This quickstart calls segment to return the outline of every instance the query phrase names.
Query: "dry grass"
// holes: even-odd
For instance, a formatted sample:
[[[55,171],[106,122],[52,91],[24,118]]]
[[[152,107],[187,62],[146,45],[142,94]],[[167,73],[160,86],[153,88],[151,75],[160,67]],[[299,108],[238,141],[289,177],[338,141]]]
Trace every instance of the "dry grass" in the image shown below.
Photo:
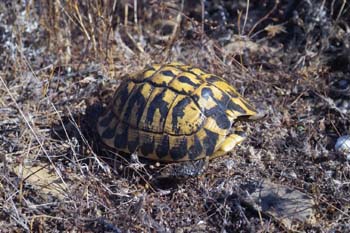
[[[349,4],[345,1],[254,1],[223,1],[222,6],[213,3],[199,4],[194,1],[122,1],[110,0],[92,1],[30,0],[26,4],[7,1],[0,2],[0,231],[58,232],[63,231],[105,232],[218,232],[279,232],[288,230],[279,221],[252,209],[240,199],[243,184],[267,177],[275,183],[284,184],[304,192],[315,200],[316,224],[301,223],[295,226],[297,230],[315,232],[346,231],[349,227],[349,197],[350,171],[348,161],[332,149],[338,136],[350,133],[350,110],[336,104],[339,98],[350,99],[332,94],[332,84],[338,79],[349,80],[350,64]],[[214,160],[204,175],[177,183],[166,188],[148,183],[152,173],[140,163],[121,163],[124,157],[101,151],[85,116],[87,108],[95,103],[106,103],[124,75],[137,71],[153,61],[159,63],[175,60],[201,67],[224,77],[236,86],[238,90],[259,108],[270,114],[265,120],[248,125],[249,140],[235,150],[234,155]],[[221,24],[220,13],[225,15],[227,24]],[[219,10],[226,6],[227,12]]]

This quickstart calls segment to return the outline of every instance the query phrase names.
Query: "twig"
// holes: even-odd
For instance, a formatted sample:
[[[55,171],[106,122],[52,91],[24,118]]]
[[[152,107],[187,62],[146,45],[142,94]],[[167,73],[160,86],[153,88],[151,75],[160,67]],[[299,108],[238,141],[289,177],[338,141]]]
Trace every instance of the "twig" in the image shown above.
[[[90,37],[88,31],[87,33],[87,29],[86,29],[81,16],[78,5],[76,2],[74,5],[73,5],[76,12],[78,16],[78,20],[80,21],[78,21],[80,25],[83,30],[83,31],[86,36],[89,42],[91,38]]]
[[[30,130],[38,143],[40,146],[40,147],[46,156],[53,167],[56,173],[60,178],[66,189],[68,187],[61,175],[60,171],[57,168],[54,164],[43,144],[41,140],[39,138],[34,129],[30,123],[22,110],[18,104],[15,99],[5,82],[1,76],[0,79],[7,92],[10,97],[12,101],[15,105],[20,114],[24,120],[26,125],[27,125]]]
[[[345,0],[343,0],[343,2],[338,14],[337,19],[336,17],[336,21],[337,23],[344,9],[345,5],[347,1]]]
[[[324,96],[314,91],[314,93],[327,103],[330,108],[336,110],[341,116],[341,117],[345,119],[347,117],[344,114],[341,110],[342,109],[339,109],[331,98],[327,97]]]
[[[264,21],[276,10],[279,3],[279,0],[276,0],[275,3],[274,7],[263,17],[259,20],[257,21],[259,22],[256,22],[247,35],[248,35],[249,38],[250,36],[257,26]]]
[[[244,33],[246,24],[248,18],[249,12],[250,1],[248,0],[247,1],[246,12],[244,21],[242,29],[242,35]],[[249,34],[248,35],[249,37]]]

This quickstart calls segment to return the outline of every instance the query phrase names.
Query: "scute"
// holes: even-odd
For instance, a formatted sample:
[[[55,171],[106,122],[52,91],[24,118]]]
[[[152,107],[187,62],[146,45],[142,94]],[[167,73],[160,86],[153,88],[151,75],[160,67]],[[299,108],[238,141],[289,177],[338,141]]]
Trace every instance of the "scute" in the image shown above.
[[[143,113],[141,119],[138,124],[138,128],[142,130],[149,131],[157,133],[164,133],[164,125],[171,105],[176,96],[176,94],[164,88],[155,87],[152,92],[148,99],[147,103],[144,109],[143,108]]]
[[[211,158],[221,148],[228,137],[235,138],[231,127],[240,116],[255,116],[257,111],[230,85],[222,78],[205,72],[201,69],[179,63],[170,63],[163,65],[154,64],[146,67],[144,71],[131,75],[121,83],[111,103],[104,114],[98,119],[97,130],[102,140],[106,145],[119,151],[130,153],[138,152],[138,155],[150,159],[166,162],[196,160],[207,157]]]
[[[198,131],[203,124],[205,120],[204,115],[201,110],[194,102],[189,96],[178,95],[174,101],[172,107],[169,112],[165,125],[165,132],[172,135],[189,135],[194,133]]]

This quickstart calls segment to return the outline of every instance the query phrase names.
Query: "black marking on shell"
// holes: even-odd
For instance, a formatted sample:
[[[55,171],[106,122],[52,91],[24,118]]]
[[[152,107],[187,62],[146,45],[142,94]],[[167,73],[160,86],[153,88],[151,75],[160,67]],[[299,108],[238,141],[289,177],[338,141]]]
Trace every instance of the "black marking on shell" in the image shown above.
[[[115,147],[119,149],[126,148],[128,141],[128,125],[122,123],[117,125],[117,127],[120,127],[120,129],[117,129],[117,132],[121,132],[122,133],[117,133],[115,137],[114,143]]]
[[[135,141],[130,141],[129,139],[128,144],[128,149],[130,153],[134,153],[136,150],[139,144],[139,137],[137,137]]]
[[[208,87],[204,87],[201,92],[202,98],[209,99],[210,97],[216,102],[217,106],[210,109],[205,110],[205,115],[208,116],[213,116],[219,124],[219,122],[217,121],[223,120],[225,121],[220,124],[225,125],[229,124],[227,123],[228,119],[226,113],[225,115],[225,110],[227,109],[229,110],[238,112],[242,114],[246,114],[246,111],[239,105],[235,103],[234,102],[231,98],[224,93],[222,93],[222,98],[219,100],[215,98],[214,99],[213,91]]]
[[[223,113],[224,114],[217,114],[213,116],[218,126],[222,129],[227,129],[231,128],[231,122],[227,116],[227,115]]]
[[[157,157],[162,158],[168,155],[169,151],[169,137],[168,135],[164,135],[162,138],[162,139],[161,143],[159,143],[156,149],[156,151]]]
[[[147,97],[143,96],[141,92],[143,85],[141,85],[136,89],[129,95],[129,99],[126,106],[124,107],[126,108],[124,111],[123,121],[126,122],[130,123],[130,118],[133,115],[137,118],[135,127],[137,126],[142,116],[142,114],[147,103],[145,98],[148,98],[148,95]],[[132,111],[135,105],[138,105],[138,108],[136,112],[134,112]]]
[[[154,87],[158,87],[167,89],[172,91],[177,94],[188,95],[188,93],[184,91],[178,90],[173,87],[170,86],[173,81],[172,79],[167,85],[166,82],[162,82],[161,84],[153,82],[152,80],[147,79],[145,80],[140,80],[142,81],[137,80],[133,80],[135,84],[136,83],[138,84],[143,83],[147,83]]]
[[[137,84],[146,83],[150,84],[153,87],[157,87],[164,88],[168,90],[172,91],[177,94],[185,95],[192,99],[197,107],[199,108],[197,109],[202,109],[199,105],[198,103],[199,97],[195,95],[189,96],[189,93],[188,93],[184,91],[180,91],[170,86],[172,81],[166,85],[164,83],[162,84],[155,83],[148,79],[144,80],[133,80],[133,82]]]
[[[218,107],[218,110],[222,112],[225,112],[229,103],[233,101],[232,100],[225,92],[221,92],[221,96],[222,95],[221,99],[216,99],[213,93],[213,91],[212,89],[208,87],[204,87],[201,92],[202,97],[206,99],[207,101],[210,97],[214,100]],[[220,88],[219,90],[221,91]]]
[[[227,129],[231,128],[231,122],[225,112],[222,111],[219,106],[216,106],[210,109],[205,110],[205,113],[204,113],[206,117],[212,117],[215,121],[218,126],[222,129]]]
[[[201,73],[206,74],[204,73],[208,73],[196,67],[190,67],[192,68],[188,68],[187,72],[189,72],[195,75],[200,77],[200,75],[197,75],[194,70],[197,69],[201,71]],[[204,80],[202,78],[199,80]]]
[[[175,77],[176,75],[170,70],[163,70],[162,69],[161,74],[165,76]]]
[[[209,76],[211,77],[206,78],[206,81],[210,83],[223,81],[221,78],[214,75]]]
[[[231,90],[227,90],[224,92],[227,92],[231,97],[232,98],[239,98],[240,96],[236,93]]]
[[[200,130],[200,126],[196,131],[186,134],[186,133],[183,134],[167,132],[157,132],[153,131],[150,129],[134,127],[132,125],[128,125],[129,124],[126,122],[121,121],[121,119],[116,116],[117,120],[119,120],[124,124],[125,124],[129,126],[129,128],[137,130],[141,132],[150,133],[160,135],[178,136],[188,136],[192,135]],[[204,120],[202,123],[203,124]]]
[[[197,84],[191,81],[191,79],[185,76],[180,76],[176,78],[180,81],[180,82],[188,84],[194,87],[198,87],[200,85],[198,84]]]
[[[207,100],[211,97],[213,97],[213,93],[211,89],[207,87],[203,87],[205,88],[202,88],[201,93],[201,97],[206,99]]]
[[[141,145],[141,151],[142,155],[146,156],[147,157],[148,155],[153,153],[154,149],[154,141],[152,140],[153,141],[146,142]]]
[[[115,115],[112,111],[108,111],[108,113],[104,116],[102,120],[100,120],[99,124],[101,127],[105,127],[109,126],[110,122],[112,121],[115,116]]]
[[[181,100],[174,106],[173,105],[172,120],[172,130],[177,134],[179,133],[180,129],[178,126],[178,117],[182,118],[185,114],[184,109],[185,109],[187,105],[191,103],[191,98],[187,97],[186,97]]]
[[[115,134],[115,128],[111,128],[107,127],[103,132],[101,136],[102,138],[109,139],[113,138]]]
[[[192,95],[191,97],[194,101],[195,103],[199,103],[198,102],[200,98],[201,97],[196,94]],[[199,107],[199,109],[200,109],[200,108]]]
[[[204,145],[206,150],[205,152],[206,156],[210,156],[214,153],[218,138],[218,134],[215,133],[209,130],[205,129],[204,129],[206,133],[206,137],[203,140],[203,145]]]
[[[156,70],[157,71],[153,66],[149,65],[146,65],[146,66],[143,71],[143,72],[138,73],[140,74],[139,78],[132,80],[134,81],[138,81],[142,80],[146,78],[146,73],[149,71],[155,71],[156,74]],[[154,74],[150,75],[152,76],[147,77],[147,79],[149,78],[153,78],[152,77]]]
[[[223,90],[216,86],[215,83],[216,82],[224,82],[231,86],[228,82],[221,78],[217,76],[213,75],[210,76],[210,77],[206,79],[208,83],[210,83],[222,91],[228,93],[231,97],[232,98],[238,98],[239,96],[239,95],[231,90]]]
[[[198,135],[194,135],[194,144],[189,148],[188,153],[190,160],[196,160],[196,158],[200,155],[201,155],[203,149],[200,141],[197,136]]]
[[[228,98],[228,96],[223,95],[223,98],[220,100],[215,99],[213,93],[211,89],[206,87],[202,89],[201,94],[203,98],[207,99],[211,98],[215,101],[217,105],[216,106],[211,108],[212,109],[206,109],[205,108],[204,113],[206,117],[212,117],[216,122],[218,126],[222,129],[228,129],[231,127],[231,123],[228,117],[225,112],[226,108],[226,104],[232,100]]]
[[[125,104],[129,97],[129,93],[127,87],[127,86],[129,82],[123,82],[119,87],[117,91],[117,93],[114,99],[114,106],[118,99],[120,101],[120,105],[119,105],[117,110],[116,110],[115,114],[120,114],[122,112],[124,105],[125,107],[124,102]],[[132,92],[134,88],[133,88],[130,93]]]
[[[187,140],[184,136],[178,145],[172,147],[169,152],[171,157],[174,161],[180,160],[182,158],[186,156],[187,152]]]
[[[163,99],[165,95],[166,90],[165,90],[160,93],[156,95],[149,105],[149,106],[146,117],[146,124],[147,124],[151,125],[154,121],[154,115],[157,109],[159,110],[160,114],[160,121],[159,125],[164,125],[169,109],[168,107],[168,103]],[[163,131],[163,129],[160,130]]]
[[[238,112],[244,114],[246,114],[246,111],[239,105],[235,103],[231,100],[232,101],[229,101],[227,108],[229,110]],[[249,108],[249,105],[246,106]],[[251,111],[256,111],[254,110],[253,110]]]
[[[229,97],[229,95],[224,92],[221,92],[222,97],[220,98],[222,99],[216,99],[213,97],[217,104],[221,110],[221,111],[225,112],[227,108],[229,102],[233,100]]]
[[[182,71],[185,72],[189,73],[195,76],[196,77],[192,77],[194,78],[202,84],[204,81],[202,77],[201,79],[201,76],[196,74],[193,70],[193,68],[183,69],[181,68]]]

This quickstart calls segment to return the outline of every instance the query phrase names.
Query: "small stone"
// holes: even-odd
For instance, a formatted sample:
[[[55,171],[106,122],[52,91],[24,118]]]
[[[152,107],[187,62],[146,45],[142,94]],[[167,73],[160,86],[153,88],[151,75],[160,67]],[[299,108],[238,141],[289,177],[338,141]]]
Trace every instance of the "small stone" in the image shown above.
[[[288,229],[294,231],[300,223],[306,223],[312,225],[317,223],[316,219],[315,202],[313,198],[302,192],[289,186],[273,183],[267,179],[261,179],[263,180],[251,182],[248,186],[243,186],[242,188],[249,191],[247,196],[245,197],[245,201],[255,209],[271,216],[284,225]]]
[[[325,173],[326,177],[328,178],[332,178],[332,177],[334,173],[332,170],[327,170]]]
[[[336,151],[341,153],[345,155],[350,155],[350,135],[346,135],[338,138],[337,141],[335,145],[335,149]]]
[[[232,170],[234,168],[235,162],[231,159],[227,159],[229,160],[225,161],[225,165],[227,169],[228,170]]]
[[[292,179],[297,179],[297,175],[294,171],[290,171],[292,172],[289,172],[289,177],[294,178]]]
[[[349,161],[350,161],[350,154],[349,154],[346,156],[346,160]]]
[[[350,81],[348,80],[343,79],[341,80],[340,80],[334,83],[334,89],[335,89],[339,92],[344,92],[349,90],[350,88]]]

